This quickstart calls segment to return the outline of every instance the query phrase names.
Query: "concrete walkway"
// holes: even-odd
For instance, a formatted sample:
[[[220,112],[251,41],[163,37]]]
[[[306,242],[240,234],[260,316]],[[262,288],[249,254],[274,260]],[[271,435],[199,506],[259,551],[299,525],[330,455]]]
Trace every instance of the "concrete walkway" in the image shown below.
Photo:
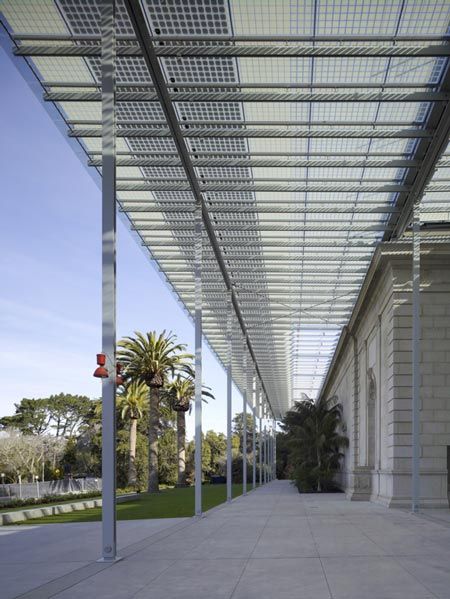
[[[0,596],[4,599],[19,597],[33,598],[84,599],[179,599],[263,599],[424,599],[433,598],[450,599],[450,527],[448,523],[385,508],[368,503],[349,503],[340,494],[300,496],[287,481],[277,481],[207,513],[206,518],[118,522],[118,536],[122,561],[108,566],[95,563],[99,546],[99,524],[66,524],[37,527],[6,527],[0,531]]]

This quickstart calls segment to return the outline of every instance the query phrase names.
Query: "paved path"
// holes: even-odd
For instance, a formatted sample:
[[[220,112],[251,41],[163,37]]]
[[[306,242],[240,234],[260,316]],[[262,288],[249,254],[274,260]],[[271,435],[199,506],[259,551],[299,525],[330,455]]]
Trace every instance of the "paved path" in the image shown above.
[[[7,527],[0,531],[0,596],[4,599],[19,597],[41,599],[52,597],[59,599],[254,599],[426,599],[433,598],[450,599],[450,527],[448,523],[381,507],[368,503],[349,503],[340,494],[318,495],[299,495],[287,481],[277,481],[208,513],[205,518],[118,522],[118,535],[122,562],[106,566],[93,562],[99,553],[99,526],[95,524],[65,524],[36,527]]]

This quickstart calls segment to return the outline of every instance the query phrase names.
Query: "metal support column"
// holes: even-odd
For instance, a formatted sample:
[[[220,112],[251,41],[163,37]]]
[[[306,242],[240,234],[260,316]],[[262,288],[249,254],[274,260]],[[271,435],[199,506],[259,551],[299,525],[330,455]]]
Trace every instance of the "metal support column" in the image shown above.
[[[267,456],[268,452],[267,451],[268,447],[267,442],[267,429],[265,424],[264,426],[264,481],[265,485],[268,481],[267,472]]]
[[[420,199],[416,198],[414,203],[413,220],[413,241],[412,264],[412,445],[412,512],[418,513],[420,504],[420,355],[421,351],[420,338],[421,333],[420,310]]]
[[[242,437],[242,456],[243,462],[242,466],[243,482],[243,495],[247,495],[247,385],[248,381],[247,368],[247,345],[246,340],[244,337],[243,352],[243,411],[242,420],[243,424]]]
[[[102,380],[102,557],[100,561],[112,562],[116,560],[116,391],[116,192],[115,115],[115,62],[116,58],[115,37],[115,0],[103,0],[102,7],[101,27],[102,39],[101,45],[102,101],[102,282],[102,352],[106,355],[109,377]]]
[[[195,281],[195,516],[202,516],[202,252],[203,247],[202,232],[202,206],[197,200],[195,210],[195,263],[194,267]]]
[[[262,391],[263,390],[259,389],[258,398],[259,408],[258,406],[259,414],[259,444],[258,442],[259,450],[259,483],[261,487],[263,483],[263,445],[262,422]]]
[[[257,433],[256,428],[257,424],[256,421],[257,399],[257,382],[256,371],[254,368],[254,373],[252,376],[252,396],[253,418],[252,441],[252,460],[253,464],[252,481],[252,488],[256,490],[256,437]]]
[[[273,444],[273,478],[275,481],[277,477],[276,474],[276,465],[277,461],[276,446],[276,421],[274,418],[273,423],[273,429],[274,433]]]
[[[227,502],[231,502],[232,498],[232,300],[231,293],[228,293],[227,308],[227,469],[226,473],[227,487]]]
[[[268,432],[268,479],[270,483],[272,480],[272,430],[271,423],[269,423]]]

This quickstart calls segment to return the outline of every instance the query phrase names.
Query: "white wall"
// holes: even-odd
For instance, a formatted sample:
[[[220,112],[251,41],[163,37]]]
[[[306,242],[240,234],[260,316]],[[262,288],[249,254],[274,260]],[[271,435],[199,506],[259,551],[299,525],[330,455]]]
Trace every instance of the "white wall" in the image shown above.
[[[337,396],[342,405],[350,446],[346,452],[340,481],[349,498],[355,500],[370,499],[390,506],[410,504],[411,474],[411,426],[412,384],[411,345],[412,334],[411,273],[411,256],[398,253],[396,244],[383,244],[373,261],[369,275],[371,282],[366,285],[348,328],[344,333],[323,391],[327,397]],[[426,247],[422,256],[421,279],[421,321],[422,325],[421,384],[421,489],[422,505],[447,506],[447,448],[450,444],[450,245]],[[370,422],[370,382],[375,383],[374,416]]]

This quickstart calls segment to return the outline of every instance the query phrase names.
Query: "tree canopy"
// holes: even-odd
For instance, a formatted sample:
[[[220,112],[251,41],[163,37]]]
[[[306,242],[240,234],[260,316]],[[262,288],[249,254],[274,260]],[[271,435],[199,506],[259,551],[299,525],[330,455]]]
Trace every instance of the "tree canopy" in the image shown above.
[[[244,418],[243,411],[235,415],[232,422],[232,429],[234,434],[239,440],[239,452],[242,453],[243,449],[243,435],[244,425],[243,427]],[[247,445],[247,453],[251,453],[253,446],[253,416],[247,412],[246,417],[246,423]]]
[[[62,393],[44,398],[22,399],[20,403],[15,404],[15,414],[11,416],[6,416],[0,419],[0,427],[5,428],[14,428],[23,434],[38,435],[52,434],[58,437],[69,438],[87,421],[89,412],[92,406],[91,401],[87,396],[74,395]]]

